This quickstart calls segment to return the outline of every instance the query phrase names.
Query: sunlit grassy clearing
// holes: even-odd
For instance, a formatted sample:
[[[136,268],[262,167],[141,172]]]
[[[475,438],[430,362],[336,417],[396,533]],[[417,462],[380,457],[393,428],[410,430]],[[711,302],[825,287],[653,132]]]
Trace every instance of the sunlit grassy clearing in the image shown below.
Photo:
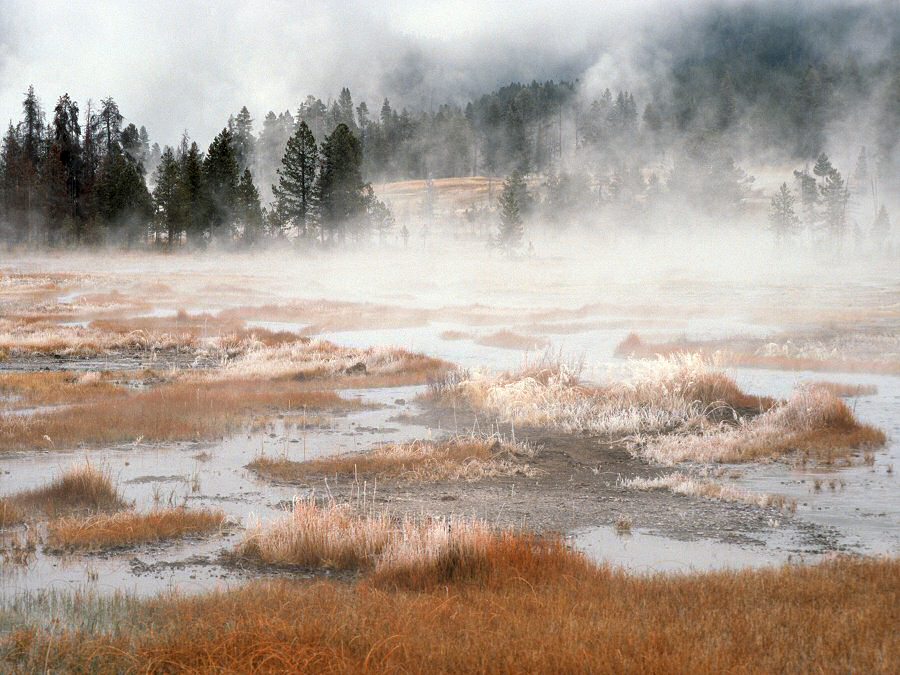
[[[537,472],[521,459],[534,456],[535,449],[520,443],[514,444],[504,439],[492,437],[467,437],[463,436],[444,441],[416,441],[409,443],[378,446],[367,452],[341,455],[306,461],[293,461],[283,457],[259,456],[247,467],[265,478],[287,482],[297,482],[319,477],[361,478],[386,480],[395,479],[424,482],[446,480],[477,480],[487,477],[520,475],[533,476]]]
[[[181,508],[155,509],[147,513],[138,513],[131,511],[82,517],[68,517],[51,522],[48,527],[48,548],[57,551],[96,551],[172,539],[218,531],[226,521],[223,511],[207,509],[191,510]]]

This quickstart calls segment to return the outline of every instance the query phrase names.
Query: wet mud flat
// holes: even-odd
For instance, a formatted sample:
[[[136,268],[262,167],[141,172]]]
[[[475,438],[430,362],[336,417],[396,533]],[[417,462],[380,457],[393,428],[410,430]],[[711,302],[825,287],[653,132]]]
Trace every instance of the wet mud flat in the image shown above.
[[[127,591],[144,595],[166,590],[198,592],[264,577],[334,578],[333,571],[279,570],[244,564],[230,556],[248,524],[280,518],[296,497],[316,496],[354,504],[364,503],[398,517],[426,518],[456,516],[480,519],[493,525],[538,532],[561,533],[598,560],[629,566],[648,566],[676,557],[689,569],[705,569],[713,563],[728,566],[814,560],[827,552],[847,550],[838,531],[808,523],[782,510],[682,496],[663,491],[634,491],[620,485],[623,479],[658,476],[666,471],[633,457],[621,444],[603,443],[597,437],[516,428],[515,437],[539,449],[535,456],[520,460],[534,470],[534,475],[430,482],[349,480],[326,476],[292,484],[263,479],[245,467],[261,455],[301,460],[368,451],[380,444],[446,438],[476,427],[475,419],[461,412],[435,409],[419,400],[424,386],[343,391],[343,396],[368,402],[369,407],[333,415],[323,424],[299,429],[276,417],[266,427],[253,429],[216,441],[151,445],[131,444],[85,451],[91,460],[108,468],[126,497],[140,510],[169,505],[220,508],[228,517],[228,527],[209,535],[93,553],[53,554],[38,544],[26,565],[3,564],[3,595],[39,590],[93,588],[104,592]],[[0,495],[43,484],[85,452],[11,452],[1,458]],[[494,432],[510,436],[514,431],[499,422]],[[640,544],[640,557],[635,559],[631,538]],[[598,535],[609,539],[601,546],[595,545]]]

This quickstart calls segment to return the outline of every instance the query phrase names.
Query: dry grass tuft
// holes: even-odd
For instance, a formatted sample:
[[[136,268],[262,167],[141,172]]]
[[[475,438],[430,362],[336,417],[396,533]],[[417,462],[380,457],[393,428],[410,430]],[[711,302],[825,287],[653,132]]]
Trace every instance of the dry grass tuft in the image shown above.
[[[75,402],[84,403],[118,394],[124,391],[123,387],[112,380],[112,374],[93,371],[82,372],[50,371],[22,372],[0,373],[0,406],[15,409],[43,406],[63,405]],[[120,378],[124,375],[120,373],[116,376]]]
[[[394,479],[427,482],[446,480],[461,480],[473,481],[488,477],[521,475],[530,477],[536,475],[536,470],[516,459],[534,456],[536,450],[521,443],[514,444],[499,437],[455,437],[443,442],[424,441],[379,446],[368,452],[329,457],[301,462],[263,456],[257,458],[247,466],[262,477],[285,482],[297,482],[323,476],[335,476],[349,478],[359,476],[384,480]]]
[[[630,371],[628,379],[602,387],[589,387],[579,383],[579,366],[555,361],[543,361],[512,374],[494,375],[455,372],[434,383],[430,390],[431,398],[445,404],[459,403],[521,425],[611,435],[663,432],[702,425],[707,419],[719,419],[739,412],[757,414],[775,404],[770,398],[749,396],[743,393],[732,380],[705,360],[694,355],[675,355],[653,361],[635,361],[628,364]]]
[[[878,393],[878,389],[876,385],[839,383],[827,381],[817,381],[807,385],[812,388],[825,390],[835,396],[845,398],[874,395]]]
[[[239,559],[265,565],[308,568],[359,569],[372,566],[376,557],[388,543],[393,533],[393,526],[386,514],[375,514],[363,517],[354,514],[349,505],[330,502],[323,505],[311,499],[294,499],[292,510],[281,518],[264,527],[260,522],[250,528],[244,540],[235,551]]]
[[[146,600],[83,598],[77,608],[90,613],[46,627],[13,609],[13,629],[0,641],[0,663],[15,672],[318,672],[341,673],[372,672],[893,672],[900,656],[896,627],[900,621],[900,562],[896,559],[842,559],[818,565],[681,575],[631,575],[609,568],[597,568],[551,543],[536,550],[526,541],[512,539],[493,545],[490,583],[466,583],[472,574],[418,574],[358,583],[266,581],[192,597],[166,595]],[[436,569],[458,569],[451,564]]]
[[[346,570],[374,570],[376,582],[388,585],[421,588],[437,583],[449,583],[466,577],[487,579],[495,550],[507,553],[517,545],[512,542],[518,535],[492,529],[481,521],[463,518],[392,519],[384,512],[357,513],[349,504],[338,504],[332,500],[324,503],[309,499],[294,499],[293,510],[266,526],[256,524],[235,551],[235,559],[278,567],[327,568]],[[527,537],[528,546],[538,539]]]
[[[470,340],[474,338],[473,334],[467,332],[455,330],[445,330],[440,333],[439,338],[450,341],[465,340]]]
[[[764,507],[773,507],[785,509],[792,511],[796,511],[796,500],[786,498],[780,495],[758,494],[729,485],[714,482],[708,479],[693,476],[680,472],[676,472],[651,479],[636,478],[620,482],[623,487],[641,490],[668,490],[676,494],[713,499],[722,501],[744,503]]]
[[[50,523],[48,530],[48,544],[51,551],[96,551],[142,544],[213,532],[219,530],[225,522],[225,514],[220,510],[172,508],[156,510],[143,514],[130,511],[111,514],[101,514],[84,518],[63,518]]]
[[[774,342],[768,343],[758,340],[740,338],[711,341],[689,341],[685,340],[660,343],[648,343],[632,332],[615,349],[615,355],[621,357],[654,358],[687,353],[699,354],[709,358],[716,358],[729,366],[786,370],[799,370],[833,372],[900,374],[900,364],[889,355],[891,349],[897,349],[897,336],[876,336],[868,338],[881,348],[881,358],[872,358],[863,354],[854,355],[855,351],[860,350],[866,345],[854,346],[851,340],[842,340],[835,343],[828,341],[824,343],[814,339],[784,340],[781,344]]]
[[[26,520],[26,513],[14,500],[6,497],[0,498],[0,529],[20,524]]]
[[[261,347],[249,349],[238,358],[227,363],[224,368],[210,376],[220,379],[246,379],[250,378],[308,380],[351,380],[352,387],[370,380],[382,380],[389,386],[404,384],[421,384],[452,369],[450,363],[398,348],[379,347],[360,349],[342,347],[329,342],[317,341],[297,341],[271,347]],[[339,382],[338,386],[348,386],[348,382]]]
[[[473,583],[482,588],[497,588],[508,584],[511,579],[518,579],[525,583],[539,584],[566,574],[578,576],[591,569],[592,565],[583,555],[568,548],[562,537],[555,535],[540,536],[494,529],[477,520],[453,518],[427,521],[420,523],[404,522],[400,538],[385,549],[373,574],[372,583],[379,588],[425,591],[455,585]]]
[[[71,467],[46,486],[12,494],[2,501],[13,507],[11,513],[28,514],[41,514],[51,517],[72,513],[90,513],[115,511],[125,507],[126,503],[114,485],[108,471],[98,468],[87,460]]]
[[[828,464],[839,458],[850,458],[856,451],[882,447],[886,441],[886,435],[876,428],[860,423],[846,404],[830,392],[819,388],[802,387],[795,392],[790,399],[760,415],[735,425],[722,424],[710,425],[693,434],[673,434],[638,440],[635,445],[643,456],[653,461],[668,465],[684,461],[715,462],[738,462],[777,458],[792,453],[802,453],[805,457]]]
[[[579,383],[577,371],[560,363],[540,364],[515,374],[489,375],[455,372],[431,385],[430,398],[444,404],[462,404],[516,424],[616,436],[627,436],[630,446],[649,460],[669,465],[684,461],[726,462],[776,458],[796,450],[822,462],[851,456],[855,450],[879,447],[887,440],[881,431],[858,422],[845,403],[822,387],[802,387],[788,401],[745,395],[734,381],[698,355],[678,354],[650,361],[629,361],[630,377],[600,388],[587,387]]]
[[[548,340],[538,337],[523,335],[507,330],[502,330],[497,332],[477,338],[475,342],[480,345],[507,349],[520,350],[533,350],[546,348],[549,344]]]

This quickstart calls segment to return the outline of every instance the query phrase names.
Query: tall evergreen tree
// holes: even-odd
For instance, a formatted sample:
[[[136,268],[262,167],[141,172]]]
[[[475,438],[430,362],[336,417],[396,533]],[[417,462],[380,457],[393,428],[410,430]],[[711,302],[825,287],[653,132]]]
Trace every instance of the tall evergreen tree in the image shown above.
[[[147,225],[151,222],[153,214],[152,198],[147,189],[144,179],[136,165],[130,161],[119,151],[105,157],[97,181],[97,207],[99,217],[113,237],[131,246],[146,233]]]
[[[296,131],[287,144],[281,166],[277,171],[279,178],[278,185],[273,185],[272,189],[276,202],[276,208],[289,225],[296,228],[298,236],[305,237],[309,234],[313,223],[314,190],[316,179],[316,169],[319,159],[315,138],[305,121],[301,120]]]
[[[774,233],[780,243],[798,232],[800,224],[800,220],[794,209],[795,198],[786,183],[782,183],[781,187],[771,200],[769,215],[770,228]]]
[[[167,146],[163,152],[155,173],[155,187],[153,193],[157,229],[157,233],[166,233],[166,247],[171,248],[175,242],[179,240],[185,228],[185,210],[184,191],[182,183],[181,168],[172,148]]]
[[[201,241],[208,230],[208,203],[206,191],[204,172],[204,159],[196,142],[191,142],[188,146],[188,139],[186,134],[182,140],[179,158],[181,199],[183,203],[185,224],[184,228],[188,240]]]
[[[822,223],[827,234],[832,238],[835,243],[840,243],[845,233],[847,221],[846,210],[850,195],[840,172],[833,168],[825,175],[823,183],[820,187],[820,191],[823,206]]]
[[[887,210],[882,203],[879,209],[871,229],[872,237],[878,247],[883,246],[889,240],[891,231],[891,225]]]
[[[327,136],[321,147],[321,168],[316,185],[316,194],[323,240],[326,234],[333,239],[336,233],[343,235],[348,226],[358,225],[366,210],[366,195],[361,173],[361,164],[362,160],[360,143],[345,124],[339,124],[331,134]]]
[[[210,237],[231,236],[236,204],[236,193],[239,176],[232,135],[227,128],[223,128],[210,145],[203,164],[203,174],[207,200],[207,230]]]
[[[496,243],[507,255],[512,255],[521,244],[524,234],[524,227],[520,210],[516,185],[511,176],[505,181],[501,195],[499,199],[500,213],[499,228]]]
[[[101,128],[102,136],[101,134],[102,147],[104,154],[109,155],[118,152],[120,149],[119,142],[121,134],[121,126],[124,119],[120,112],[117,104],[111,96],[101,100],[101,106],[98,116],[99,124]]]
[[[237,217],[242,227],[242,241],[247,245],[251,245],[259,241],[263,232],[264,216],[260,201],[259,193],[253,182],[251,172],[245,168],[237,188]]]
[[[238,169],[240,173],[253,165],[255,150],[255,138],[253,134],[253,121],[246,106],[243,106],[235,118],[234,118],[232,131],[235,151],[235,157],[238,165]]]

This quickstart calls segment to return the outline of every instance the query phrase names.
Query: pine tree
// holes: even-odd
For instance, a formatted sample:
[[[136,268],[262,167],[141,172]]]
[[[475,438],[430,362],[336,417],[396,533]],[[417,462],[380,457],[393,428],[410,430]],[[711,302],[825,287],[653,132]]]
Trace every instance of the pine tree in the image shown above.
[[[717,130],[724,131],[731,127],[735,120],[736,116],[736,99],[734,87],[729,73],[726,72],[721,82],[719,94],[718,106],[716,116]]]
[[[362,156],[360,144],[347,125],[339,124],[331,134],[327,136],[321,147],[321,168],[316,185],[316,191],[323,241],[326,233],[333,239],[336,233],[343,234],[348,226],[353,226],[358,224],[366,209],[365,185],[362,180],[361,171]]]
[[[794,210],[795,197],[789,189],[786,183],[782,183],[780,188],[771,201],[769,214],[770,228],[775,234],[776,239],[780,242],[797,233],[800,225],[800,220]]]
[[[152,198],[148,191],[143,177],[136,166],[121,153],[115,153],[105,157],[97,181],[97,210],[102,222],[115,237],[123,241],[130,247],[146,228],[153,216]]]
[[[244,170],[252,166],[254,161],[255,147],[255,139],[253,133],[253,121],[246,106],[243,106],[234,119],[232,132],[238,171],[242,174]]]
[[[259,193],[253,182],[251,172],[245,168],[237,188],[237,217],[242,225],[242,240],[247,246],[258,242],[262,235],[264,223],[264,216],[260,201]]]
[[[140,133],[135,124],[131,123],[122,130],[120,136],[120,143],[122,151],[127,159],[138,168],[141,175],[145,175],[144,156],[144,146],[140,137]]]
[[[36,172],[40,161],[43,149],[44,127],[45,116],[34,90],[33,86],[29,86],[23,104],[23,119],[20,125],[20,132],[22,151],[25,160],[30,163]]]
[[[824,178],[830,174],[834,169],[834,168],[828,157],[825,153],[820,153],[813,168],[813,173],[820,178]]]
[[[155,172],[155,187],[153,193],[157,228],[157,232],[166,232],[166,247],[171,248],[174,243],[180,239],[185,227],[186,206],[184,198],[185,194],[182,183],[181,168],[173,150],[168,145],[162,153],[159,164]]]
[[[826,232],[832,237],[835,243],[839,243],[845,234],[847,219],[846,210],[849,199],[849,192],[841,175],[836,169],[832,168],[830,172],[826,175],[820,189],[824,211],[822,215],[822,223]]]
[[[524,234],[524,228],[519,206],[517,188],[511,176],[505,181],[499,201],[500,211],[500,223],[496,243],[508,255],[512,255],[521,244]]]
[[[58,230],[64,227],[69,228],[76,241],[80,241],[82,230],[81,194],[82,168],[79,115],[78,106],[70,98],[67,93],[60,97],[54,110],[54,117],[52,125],[52,139],[49,159],[52,159],[53,167],[45,170],[48,201],[48,220],[52,230]]]
[[[809,174],[807,170],[795,170],[793,173],[798,186],[803,216],[804,225],[811,229],[815,227],[818,218],[817,211],[819,200],[818,188],[815,178]]]
[[[271,186],[279,213],[291,226],[296,228],[299,237],[306,237],[309,233],[313,223],[314,190],[316,178],[316,169],[318,162],[318,152],[315,139],[305,121],[301,121],[296,131],[287,144],[281,166],[278,170],[279,182],[277,186]]]
[[[891,225],[887,210],[882,203],[879,209],[871,228],[872,237],[878,247],[882,246],[889,241],[891,230]]]
[[[101,108],[98,114],[99,123],[102,131],[103,152],[107,155],[115,153],[120,150],[119,143],[121,132],[121,125],[124,119],[119,110],[118,106],[112,97],[108,97],[105,99],[101,100]]]
[[[208,207],[203,165],[203,157],[196,142],[191,142],[189,146],[186,134],[182,139],[178,160],[180,172],[179,187],[184,210],[184,229],[188,240],[202,240],[208,230]]]
[[[237,187],[239,176],[232,135],[227,128],[223,128],[210,145],[203,164],[203,174],[207,211],[207,220],[205,229],[211,238],[223,236],[231,236],[234,223]]]
[[[335,122],[347,125],[350,130],[355,133],[358,129],[355,119],[354,111],[354,107],[351,94],[347,87],[343,87],[340,93],[337,103],[337,107],[338,113]]]

